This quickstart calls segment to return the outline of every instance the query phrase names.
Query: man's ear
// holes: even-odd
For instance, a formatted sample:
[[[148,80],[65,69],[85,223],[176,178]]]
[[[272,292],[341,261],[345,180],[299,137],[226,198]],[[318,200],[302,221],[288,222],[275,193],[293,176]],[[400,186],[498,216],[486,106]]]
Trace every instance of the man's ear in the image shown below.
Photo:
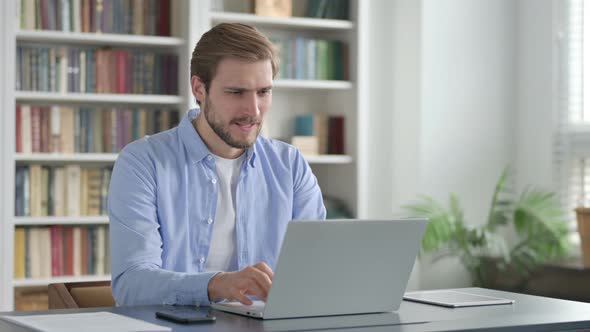
[[[191,87],[192,93],[194,96],[201,104],[204,103],[206,92],[205,85],[198,76],[192,76],[191,79]]]

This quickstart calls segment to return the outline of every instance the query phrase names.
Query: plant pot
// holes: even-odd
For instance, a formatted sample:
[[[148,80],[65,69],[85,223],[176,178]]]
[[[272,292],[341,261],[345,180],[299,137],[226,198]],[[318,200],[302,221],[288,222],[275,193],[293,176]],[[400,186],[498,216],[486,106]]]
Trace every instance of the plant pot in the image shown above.
[[[576,208],[577,223],[578,227],[578,232],[580,236],[581,242],[581,247],[583,259],[583,265],[586,267],[590,267],[590,208]]]

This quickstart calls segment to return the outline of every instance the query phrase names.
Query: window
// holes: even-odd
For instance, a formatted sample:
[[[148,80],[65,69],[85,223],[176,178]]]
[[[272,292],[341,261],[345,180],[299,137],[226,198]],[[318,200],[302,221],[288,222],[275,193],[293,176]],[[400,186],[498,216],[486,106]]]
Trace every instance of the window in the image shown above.
[[[569,218],[572,232],[576,229],[575,215],[574,208],[581,206],[590,207],[590,102],[583,103],[590,100],[590,5],[584,6],[584,0],[569,0],[561,2],[559,9],[561,16],[558,36],[560,40],[558,55],[559,124],[557,132],[555,152],[556,156],[556,169],[562,185],[563,201],[566,211],[570,211]]]

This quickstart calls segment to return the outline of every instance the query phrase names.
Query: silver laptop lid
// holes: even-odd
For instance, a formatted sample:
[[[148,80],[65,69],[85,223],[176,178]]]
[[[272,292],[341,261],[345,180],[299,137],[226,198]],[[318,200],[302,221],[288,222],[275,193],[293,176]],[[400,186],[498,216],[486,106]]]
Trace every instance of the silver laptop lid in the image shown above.
[[[334,315],[395,311],[400,305],[427,223],[425,219],[406,219],[402,220],[341,220],[319,221],[294,221],[289,224],[282,246],[271,289],[264,312],[264,319]]]

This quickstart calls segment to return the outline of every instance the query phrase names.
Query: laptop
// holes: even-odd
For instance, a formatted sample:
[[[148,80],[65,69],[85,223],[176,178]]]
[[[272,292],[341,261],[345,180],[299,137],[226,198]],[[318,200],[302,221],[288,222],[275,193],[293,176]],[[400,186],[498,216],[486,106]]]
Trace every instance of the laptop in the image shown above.
[[[401,219],[399,220],[340,220],[318,221],[292,221],[288,225],[273,278],[273,283],[266,302],[256,301],[250,307],[237,302],[224,302],[211,305],[213,309],[264,319],[272,319],[389,312],[398,310],[417,255],[427,223],[426,219]]]

